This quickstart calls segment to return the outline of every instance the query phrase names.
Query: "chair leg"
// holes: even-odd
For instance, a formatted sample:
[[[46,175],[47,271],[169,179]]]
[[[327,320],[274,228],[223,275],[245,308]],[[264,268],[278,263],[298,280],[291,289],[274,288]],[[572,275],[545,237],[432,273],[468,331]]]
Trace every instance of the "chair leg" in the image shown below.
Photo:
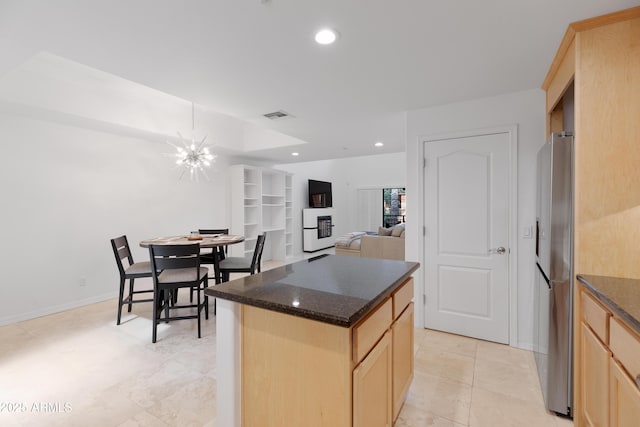
[[[192,288],[194,287],[190,288],[190,303],[193,303],[193,298],[194,288]]]
[[[170,308],[169,304],[173,301],[173,293],[167,291],[165,294],[165,301],[164,305],[165,315],[165,323],[168,323],[169,314]]]
[[[206,295],[204,295],[204,302],[205,314],[205,319],[209,320],[209,315],[208,296]],[[204,283],[203,294],[204,294],[204,289],[206,289],[208,286],[208,278],[206,278]]]
[[[153,315],[152,324],[153,324],[152,329],[152,343],[156,343],[157,335],[157,326],[159,314],[158,309],[158,304],[159,296],[157,292],[154,292],[153,303],[153,308],[152,317]]]
[[[214,317],[217,313],[216,312],[216,302],[217,300],[214,296],[213,301],[214,299],[214,306],[213,311]]]
[[[128,312],[131,312],[132,308],[133,295],[134,287],[134,278],[131,278],[129,281],[129,295]]]
[[[120,325],[121,321],[121,313],[122,309],[124,292],[125,280],[124,278],[121,278],[120,282],[119,297],[118,304],[117,321],[117,325]]]
[[[201,338],[201,307],[202,309],[201,302],[201,294],[199,290],[197,293],[197,318],[198,334],[198,338]]]

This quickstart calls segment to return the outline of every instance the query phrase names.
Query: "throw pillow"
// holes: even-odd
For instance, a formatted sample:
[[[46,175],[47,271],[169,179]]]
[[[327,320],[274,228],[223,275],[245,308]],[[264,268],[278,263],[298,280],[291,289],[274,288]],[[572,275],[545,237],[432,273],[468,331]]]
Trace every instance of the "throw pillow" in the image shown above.
[[[379,227],[378,230],[378,235],[381,236],[390,236],[392,232],[392,229],[390,228]]]
[[[405,230],[405,224],[403,223],[396,225],[391,229],[391,235],[394,237],[400,237],[401,233]]]
[[[405,230],[403,230],[400,235],[399,237],[401,238],[405,238]]]

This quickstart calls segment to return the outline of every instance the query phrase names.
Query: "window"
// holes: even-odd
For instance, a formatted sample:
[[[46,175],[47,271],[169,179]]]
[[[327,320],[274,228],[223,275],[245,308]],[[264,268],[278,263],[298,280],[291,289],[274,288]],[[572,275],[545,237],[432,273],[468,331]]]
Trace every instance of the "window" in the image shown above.
[[[405,223],[406,207],[406,199],[405,188],[383,188],[383,227],[390,227],[400,223]]]

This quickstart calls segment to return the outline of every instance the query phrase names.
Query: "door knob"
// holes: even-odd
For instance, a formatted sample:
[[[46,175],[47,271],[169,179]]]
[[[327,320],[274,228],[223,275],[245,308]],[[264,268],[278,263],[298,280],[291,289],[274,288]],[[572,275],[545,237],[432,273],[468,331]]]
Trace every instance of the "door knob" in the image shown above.
[[[487,252],[489,253],[506,254],[506,248],[501,246],[501,247],[496,248],[492,249],[491,249]]]

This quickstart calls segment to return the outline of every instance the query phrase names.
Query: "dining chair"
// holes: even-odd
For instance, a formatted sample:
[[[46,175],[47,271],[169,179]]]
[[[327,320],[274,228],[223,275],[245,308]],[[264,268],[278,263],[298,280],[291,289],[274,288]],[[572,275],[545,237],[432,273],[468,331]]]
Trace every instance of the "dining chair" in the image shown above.
[[[123,305],[128,305],[128,312],[132,311],[132,303],[153,302],[153,298],[139,299],[134,299],[134,295],[153,293],[153,289],[140,290],[136,291],[133,286],[136,278],[152,277],[152,275],[149,261],[135,263],[132,256],[126,235],[124,235],[110,240],[120,275],[120,280],[117,319],[117,325],[121,324],[121,313]],[[129,280],[129,291],[128,296],[124,297],[125,280]],[[125,258],[127,261],[127,266],[122,262]]]
[[[200,266],[200,247],[198,243],[185,245],[149,245],[151,269],[154,287],[153,312],[153,325],[152,342],[155,343],[157,338],[157,324],[162,321],[167,322],[175,320],[197,319],[198,329],[198,338],[201,338],[201,311],[205,309],[205,318],[208,319],[208,298],[205,294],[201,299],[201,295],[208,286],[208,268]],[[181,288],[190,288],[195,290],[197,295],[197,303],[181,304],[172,301],[174,294]],[[197,314],[176,316],[171,316],[171,310],[195,308]]]
[[[215,270],[215,260],[214,255],[217,254],[218,258],[218,262],[226,258],[228,247],[228,245],[224,245],[212,249],[211,252],[201,254],[201,264],[211,264],[214,268],[215,283],[221,283],[222,278],[219,272]],[[213,235],[220,234],[229,235],[229,229],[228,228],[224,229],[198,229],[199,234],[204,235]]]
[[[198,229],[198,233],[202,235],[221,235],[219,234],[228,235],[229,233],[229,228],[223,229]],[[228,245],[218,247],[219,251],[218,250],[219,259],[224,259],[228,252]],[[212,254],[206,254],[209,256],[205,257],[201,254],[201,263],[203,263],[203,259],[211,259],[211,262],[213,262]]]
[[[219,262],[219,267],[222,277],[222,281],[229,281],[230,273],[246,273],[253,274],[261,271],[261,259],[266,237],[266,233],[257,236],[257,239],[252,258],[244,257],[228,257]]]

